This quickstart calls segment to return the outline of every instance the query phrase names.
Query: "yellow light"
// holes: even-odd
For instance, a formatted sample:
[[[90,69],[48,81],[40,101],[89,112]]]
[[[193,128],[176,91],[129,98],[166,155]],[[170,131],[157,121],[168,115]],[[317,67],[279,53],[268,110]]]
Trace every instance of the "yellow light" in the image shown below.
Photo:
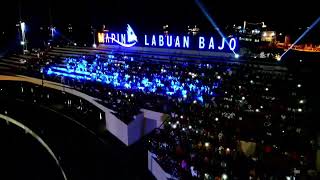
[[[98,33],[98,42],[100,43],[104,43],[104,38],[105,40],[104,36],[105,38],[104,33]]]
[[[205,142],[205,147],[209,147],[210,145],[210,143],[209,142]]]

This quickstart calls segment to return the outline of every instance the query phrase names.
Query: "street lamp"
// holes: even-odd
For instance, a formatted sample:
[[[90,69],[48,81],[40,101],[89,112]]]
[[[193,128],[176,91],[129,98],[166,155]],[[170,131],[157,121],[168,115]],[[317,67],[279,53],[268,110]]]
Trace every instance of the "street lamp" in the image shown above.
[[[51,35],[52,41],[54,39],[55,27],[51,26],[50,31],[51,31]]]
[[[26,32],[25,31],[25,22],[20,22],[20,25],[22,33]]]
[[[26,40],[25,33],[26,29],[26,25],[25,22],[20,22],[21,34],[21,36],[22,38],[20,43],[23,47],[23,55],[25,52],[26,49],[27,51]]]
[[[96,29],[92,28],[93,42],[93,43],[92,47],[95,48],[97,47],[96,40]]]

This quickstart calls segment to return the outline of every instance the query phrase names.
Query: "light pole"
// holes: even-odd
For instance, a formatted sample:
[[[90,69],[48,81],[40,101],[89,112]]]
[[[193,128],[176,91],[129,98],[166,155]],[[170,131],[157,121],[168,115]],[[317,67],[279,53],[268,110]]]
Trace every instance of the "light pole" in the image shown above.
[[[27,49],[27,43],[25,33],[26,27],[25,22],[20,22],[21,34],[21,38],[22,36],[20,44],[23,46],[23,55]]]
[[[54,38],[55,28],[56,27],[51,26],[50,28],[51,38],[52,42]]]
[[[92,28],[93,42],[93,43],[92,47],[95,48],[97,47],[96,40],[96,29]]]

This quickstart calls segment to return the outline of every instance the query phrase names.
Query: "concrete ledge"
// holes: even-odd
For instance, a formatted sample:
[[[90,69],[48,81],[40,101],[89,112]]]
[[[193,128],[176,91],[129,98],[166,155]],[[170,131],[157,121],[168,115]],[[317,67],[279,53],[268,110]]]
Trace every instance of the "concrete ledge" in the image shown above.
[[[155,125],[157,128],[160,127],[168,116],[168,115],[163,113],[150,110],[146,109],[141,109],[141,110],[144,114],[144,118],[149,120],[153,120],[157,123]],[[146,130],[150,130],[151,131],[147,131],[149,132],[152,131],[150,129],[146,129]]]
[[[159,164],[156,160],[155,158],[155,154],[154,154],[149,151],[148,152],[148,169],[153,175],[157,180],[167,180],[169,179],[176,180],[178,179],[174,177],[166,172],[165,171]]]
[[[0,80],[15,81],[20,81],[27,82],[42,86],[53,89],[65,92],[73,95],[83,99],[87,101],[93,105],[98,108],[104,113],[105,117],[105,129],[107,130],[119,139],[123,143],[128,146],[138,141],[145,135],[149,133],[154,129],[160,126],[164,120],[165,114],[145,109],[141,109],[141,113],[134,116],[134,120],[129,123],[130,124],[125,124],[122,120],[118,119],[114,114],[112,114],[116,112],[108,108],[97,102],[99,99],[93,97],[81,92],[74,89],[66,85],[55,82],[44,80],[26,76],[14,76],[0,75]]]

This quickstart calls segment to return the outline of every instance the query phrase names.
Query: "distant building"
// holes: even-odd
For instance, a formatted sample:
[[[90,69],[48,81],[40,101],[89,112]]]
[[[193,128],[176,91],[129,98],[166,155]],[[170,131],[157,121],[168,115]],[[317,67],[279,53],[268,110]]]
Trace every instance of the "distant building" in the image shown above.
[[[287,45],[291,43],[291,37],[288,35],[285,36],[284,44]]]
[[[73,28],[71,24],[68,24],[67,28],[67,32],[70,33],[74,32],[73,31]]]
[[[167,24],[165,25],[164,25],[162,29],[164,34],[167,35],[169,34],[169,25]]]
[[[275,56],[274,51],[273,50],[277,41],[276,31],[274,31],[263,22],[252,23],[250,22],[244,21],[242,25],[238,25],[234,24],[231,30],[230,27],[228,30],[232,32],[231,34],[235,35],[238,38],[240,46],[240,55],[243,56],[257,58],[270,58]]]
[[[102,24],[102,32],[109,32],[109,31],[104,24],[103,26]]]
[[[276,40],[276,32],[274,31],[263,31],[261,35],[261,41],[266,42],[275,42]]]
[[[187,31],[188,29],[188,34],[197,35],[199,33],[200,29],[199,26],[198,28],[196,24],[194,27],[191,27],[189,25]]]
[[[268,42],[272,42],[268,40],[275,40],[275,33],[273,30],[270,34],[269,32],[271,31],[267,31],[267,27],[265,23],[263,22],[256,23],[252,23],[245,21],[244,21],[243,25],[233,25],[233,29],[234,33],[238,36],[239,40],[240,41],[244,41],[256,43],[263,42],[263,41]]]

